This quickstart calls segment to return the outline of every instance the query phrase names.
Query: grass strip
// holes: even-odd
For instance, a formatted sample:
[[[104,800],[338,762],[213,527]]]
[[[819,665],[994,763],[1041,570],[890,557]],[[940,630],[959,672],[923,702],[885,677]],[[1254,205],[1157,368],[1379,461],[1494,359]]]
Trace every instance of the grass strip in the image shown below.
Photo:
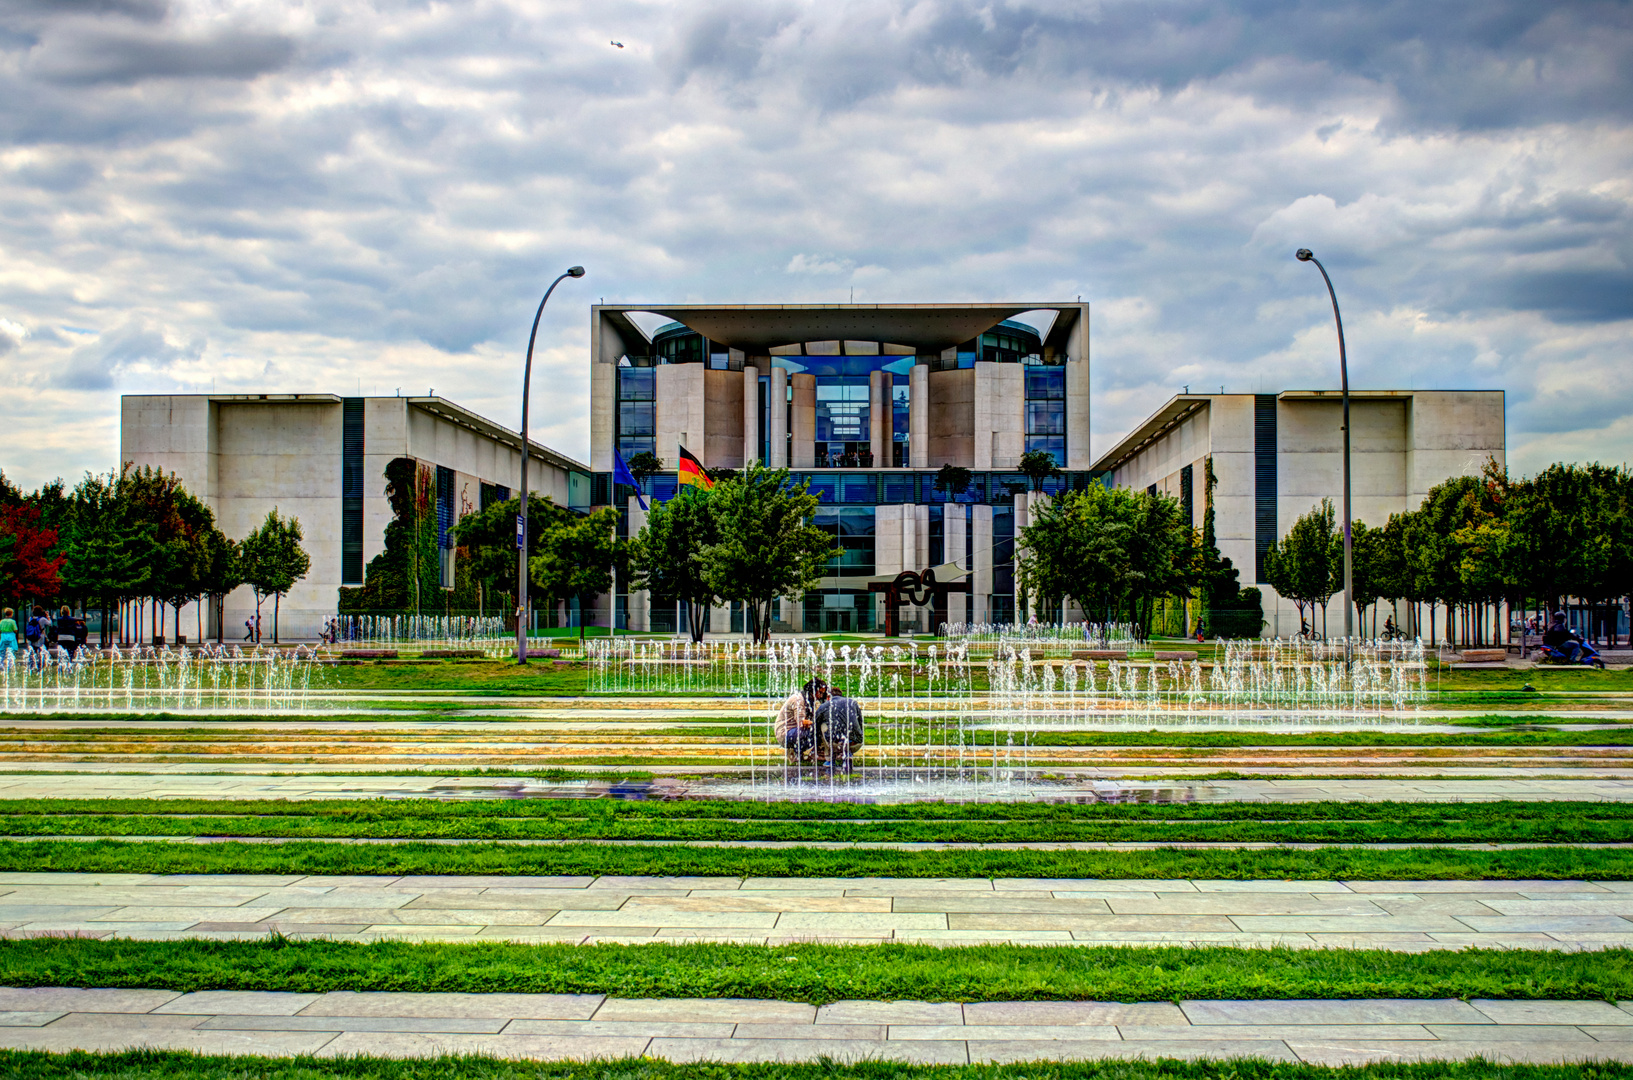
[[[1171,1059],[1070,1062],[1045,1061],[1000,1065],[914,1065],[883,1061],[728,1064],[718,1062],[675,1064],[660,1060],[628,1058],[582,1062],[511,1061],[474,1056],[449,1056],[415,1060],[356,1057],[333,1059],[200,1056],[180,1052],[134,1050],[122,1052],[50,1054],[22,1051],[0,1051],[0,1073],[15,1080],[84,1080],[87,1076],[120,1080],[478,1080],[831,1080],[842,1076],[858,1080],[1591,1080],[1621,1080],[1633,1076],[1633,1066],[1614,1063],[1539,1065],[1502,1064],[1474,1056],[1462,1061],[1329,1067],[1242,1057],[1208,1061],[1183,1061]]]
[[[234,815],[321,817],[351,821],[562,819],[606,822],[628,820],[995,822],[1344,822],[1572,823],[1577,821],[1633,823],[1633,803],[1602,801],[1549,801],[1504,800],[1462,803],[1321,801],[1290,803],[1232,802],[956,802],[858,803],[834,801],[687,799],[540,798],[515,800],[367,799],[249,799],[37,798],[0,800],[0,818],[57,815],[113,816]]]
[[[939,803],[905,804],[594,799],[484,800],[460,803],[433,799],[292,801],[274,800],[33,799],[0,801],[0,833],[15,836],[191,836],[300,839],[612,840],[845,843],[1090,843],[1094,842],[1333,843],[1623,843],[1633,840],[1633,803],[1539,803],[1323,803],[1003,804]]]
[[[583,993],[627,997],[743,997],[824,1004],[847,999],[955,1002],[1056,1000],[1161,1001],[1184,999],[1361,999],[1370,998],[1633,999],[1633,950],[1622,948],[1590,952],[1504,949],[1410,952],[1379,950],[1149,946],[947,946],[904,944],[766,946],[710,942],[627,945],[293,941],[276,935],[255,941],[155,941],[36,938],[0,941],[0,985],[313,992],[352,991]]]
[[[1561,847],[1489,851],[1424,847],[1387,850],[1353,848],[1279,849],[1204,849],[1162,848],[1134,851],[930,850],[716,847],[710,846],[572,843],[533,847],[481,842],[453,845],[411,841],[386,844],[351,844],[301,840],[181,845],[164,841],[0,841],[0,872],[209,874],[598,876],[603,875],[763,877],[947,877],[1286,880],[1633,880],[1633,850]]]

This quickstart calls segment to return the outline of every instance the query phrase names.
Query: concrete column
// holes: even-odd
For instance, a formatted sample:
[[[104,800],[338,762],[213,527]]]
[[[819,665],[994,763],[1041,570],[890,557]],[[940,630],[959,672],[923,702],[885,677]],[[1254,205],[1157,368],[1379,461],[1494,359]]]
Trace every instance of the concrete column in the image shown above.
[[[1066,367],[1066,399],[1067,455],[1066,468],[1073,470],[1087,470],[1093,461],[1090,443],[1090,305],[1082,304],[1079,316],[1069,335],[1068,360]]]
[[[929,366],[924,364],[917,364],[911,369],[909,381],[909,415],[908,466],[912,468],[929,468]]]
[[[967,553],[965,549],[965,506],[948,502],[944,507],[944,554],[947,562],[967,568]],[[967,622],[965,612],[968,598],[966,594],[949,593],[948,598],[948,623]]]
[[[787,444],[787,410],[788,372],[785,368],[773,367],[770,372],[769,389],[770,411],[769,434],[769,466],[773,468],[787,467],[789,463]]]
[[[972,507],[973,571],[972,575],[971,616],[972,621],[983,622],[990,621],[991,615],[989,604],[993,581],[992,564],[993,524],[991,506],[977,505]]]
[[[759,378],[759,369],[752,367],[745,367],[743,371],[743,447],[742,460],[745,467],[750,463],[759,460],[760,423]]]
[[[792,378],[793,391],[791,463],[792,468],[813,468],[815,461],[814,450],[816,395],[816,376],[809,373],[797,373]]]
[[[893,576],[906,568],[903,559],[905,529],[904,525],[905,512],[912,508],[899,505],[882,505],[876,508],[875,541],[875,571],[878,576]]]
[[[616,406],[616,366],[604,363],[592,363],[592,399],[591,428],[591,468],[597,471],[611,471],[613,464],[614,420]],[[535,382],[534,390],[542,388]]]
[[[645,591],[628,591],[628,630],[644,632],[650,628],[650,594]],[[632,539],[646,523],[648,512],[641,508],[639,500],[634,495],[627,497],[629,535]]]
[[[678,445],[685,444],[690,452],[701,457],[706,453],[706,367],[701,364],[659,365],[656,371],[656,451],[667,469],[678,468]]]
[[[891,374],[883,371],[870,372],[869,385],[869,420],[870,446],[874,467],[882,468],[890,465],[889,457],[891,432],[890,387]]]

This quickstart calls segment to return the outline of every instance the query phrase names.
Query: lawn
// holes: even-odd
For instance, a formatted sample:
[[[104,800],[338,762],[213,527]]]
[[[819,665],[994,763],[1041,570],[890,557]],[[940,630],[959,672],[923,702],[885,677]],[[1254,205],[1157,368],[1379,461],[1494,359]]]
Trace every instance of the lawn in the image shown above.
[[[1407,952],[1386,950],[1270,948],[870,944],[766,946],[711,942],[614,945],[298,941],[272,937],[255,941],[39,939],[0,940],[0,985],[126,987],[176,990],[600,993],[624,997],[738,997],[822,1003],[853,999],[948,1001],[1415,998],[1589,999],[1633,1000],[1633,949],[1572,952],[1554,950],[1478,949]]]
[[[1338,1068],[1241,1058],[1194,1062],[1171,1060],[1074,1062],[1047,1061],[1005,1065],[923,1066],[869,1060],[843,1064],[824,1060],[807,1064],[676,1064],[650,1059],[599,1060],[585,1063],[510,1061],[470,1056],[406,1060],[359,1057],[332,1059],[296,1058],[211,1057],[160,1051],[136,1050],[121,1053],[56,1055],[0,1050],[0,1069],[10,1080],[82,1080],[89,1076],[118,1080],[518,1080],[834,1080],[837,1076],[862,1080],[1621,1080],[1633,1076],[1633,1066],[1614,1064],[1572,1065],[1505,1065],[1474,1058],[1460,1062],[1401,1064],[1387,1063]]]
[[[15,836],[192,836],[266,838],[367,838],[371,839],[747,841],[949,843],[1178,842],[1377,843],[1625,843],[1633,840],[1633,804],[1605,802],[1382,803],[945,803],[873,804],[783,801],[556,799],[454,801],[432,800],[231,800],[48,799],[0,801],[0,834]]]
[[[611,875],[765,877],[951,877],[1284,880],[1407,880],[1548,879],[1633,880],[1633,849],[1560,847],[1499,850],[1416,847],[1386,850],[1334,847],[1305,849],[1163,848],[1133,850],[926,850],[718,847],[665,844],[568,843],[527,846],[490,842],[458,844],[408,840],[386,844],[351,844],[305,840],[180,844],[166,841],[45,840],[0,842],[0,872],[331,875]]]

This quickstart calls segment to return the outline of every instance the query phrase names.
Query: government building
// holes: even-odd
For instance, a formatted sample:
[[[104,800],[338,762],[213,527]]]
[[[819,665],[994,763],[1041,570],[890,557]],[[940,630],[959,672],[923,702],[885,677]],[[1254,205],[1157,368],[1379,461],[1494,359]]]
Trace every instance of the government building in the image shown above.
[[[456,554],[449,530],[461,515],[509,498],[520,481],[520,435],[440,397],[342,397],[333,394],[127,395],[121,401],[121,463],[172,472],[214,512],[218,528],[240,540],[274,510],[300,521],[311,570],[280,603],[279,636],[292,640],[313,639],[337,612],[340,587],[362,586],[366,564],[384,549],[385,528],[394,516],[385,492],[386,464],[400,457],[414,460],[426,478],[436,524],[440,579],[445,587],[453,587]],[[588,508],[591,483],[587,466],[533,442],[528,488],[565,506]],[[225,637],[241,636],[243,621],[255,613],[255,597],[246,586],[227,596],[223,616]],[[439,615],[445,607],[437,598],[425,598],[422,611]],[[263,605],[263,637],[271,640],[271,606]],[[179,625],[194,625],[189,612]]]
[[[1064,470],[1044,490],[1089,484],[1089,306],[1073,303],[865,305],[599,305],[591,308],[593,502],[618,506],[628,535],[646,520],[633,491],[613,484],[614,454],[653,453],[672,471],[682,445],[711,469],[739,469],[752,462],[788,469],[823,499],[817,523],[832,530],[844,554],[803,600],[780,602],[774,629],[781,632],[866,631],[883,626],[883,595],[868,590],[869,581],[934,566],[939,580],[962,580],[969,590],[929,609],[901,608],[901,626],[933,631],[941,622],[1009,621],[1017,617],[1013,559],[1016,530],[1025,523],[1028,480],[1017,471],[1023,453],[1043,450]],[[635,630],[673,631],[681,614],[674,604],[620,593],[616,599],[619,623]],[[948,464],[970,470],[970,482],[961,493],[936,488],[936,472]],[[742,630],[742,611],[723,606],[709,613],[711,630]],[[648,481],[652,499],[672,496],[676,479],[671,471]]]
[[[1206,461],[1213,459],[1218,546],[1263,594],[1267,635],[1297,632],[1297,614],[1262,581],[1263,552],[1321,498],[1341,496],[1340,405],[1337,391],[1177,395],[1110,449],[1091,455],[1089,304],[782,305],[604,304],[590,307],[590,461],[586,465],[534,442],[529,486],[574,510],[616,507],[621,535],[634,536],[647,518],[634,488],[614,482],[615,455],[655,454],[663,470],[641,481],[647,502],[673,497],[682,446],[711,470],[785,466],[822,498],[817,520],[843,551],[813,592],[777,606],[775,632],[871,631],[885,625],[884,595],[868,588],[905,570],[936,569],[937,579],[967,586],[930,609],[900,608],[902,628],[933,632],[941,623],[1023,621],[1014,572],[1016,540],[1036,499],[1095,483],[1169,493],[1200,526]],[[353,397],[300,394],[126,396],[122,406],[121,461],[173,471],[213,509],[224,532],[241,538],[273,508],[300,518],[313,568],[282,603],[281,630],[292,638],[313,637],[336,611],[339,588],[359,585],[392,517],[383,474],[392,459],[412,458],[434,493],[442,584],[452,587],[458,555],[448,531],[460,516],[509,497],[518,484],[522,445],[518,434],[440,397]],[[1418,505],[1432,485],[1505,459],[1503,394],[1496,391],[1359,391],[1352,394],[1355,515],[1372,526]],[[545,620],[673,633],[686,615],[674,602],[626,591],[621,581],[615,594],[584,614],[561,606]],[[1033,450],[1050,454],[1062,471],[1035,491],[1017,466]],[[742,611],[726,604],[708,613],[710,632],[742,632]],[[241,626],[255,602],[243,588],[227,600],[226,626]],[[942,490],[936,475],[947,464],[968,471],[963,490]]]
[[[1290,637],[1301,630],[1297,610],[1264,581],[1264,554],[1296,521],[1328,497],[1342,515],[1342,403],[1338,390],[1312,390],[1262,394],[1178,394],[1095,461],[1093,471],[1114,486],[1160,492],[1176,498],[1199,526],[1204,505],[1205,461],[1212,458],[1216,538],[1220,550],[1240,572],[1241,585],[1256,585],[1262,591],[1266,636]],[[1503,391],[1351,391],[1352,514],[1372,528],[1384,525],[1391,514],[1417,509],[1432,486],[1454,477],[1479,474],[1489,460],[1505,466],[1505,416]],[[1335,620],[1327,632],[1342,635],[1344,595],[1339,592],[1328,605]]]

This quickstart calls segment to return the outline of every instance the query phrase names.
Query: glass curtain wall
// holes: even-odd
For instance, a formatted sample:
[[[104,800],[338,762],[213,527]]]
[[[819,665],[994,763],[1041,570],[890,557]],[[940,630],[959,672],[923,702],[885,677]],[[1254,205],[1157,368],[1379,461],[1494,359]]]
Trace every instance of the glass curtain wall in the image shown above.
[[[655,452],[656,434],[655,369],[651,367],[622,367],[617,368],[617,378],[616,443],[620,454],[627,463],[633,455],[644,452]]]

